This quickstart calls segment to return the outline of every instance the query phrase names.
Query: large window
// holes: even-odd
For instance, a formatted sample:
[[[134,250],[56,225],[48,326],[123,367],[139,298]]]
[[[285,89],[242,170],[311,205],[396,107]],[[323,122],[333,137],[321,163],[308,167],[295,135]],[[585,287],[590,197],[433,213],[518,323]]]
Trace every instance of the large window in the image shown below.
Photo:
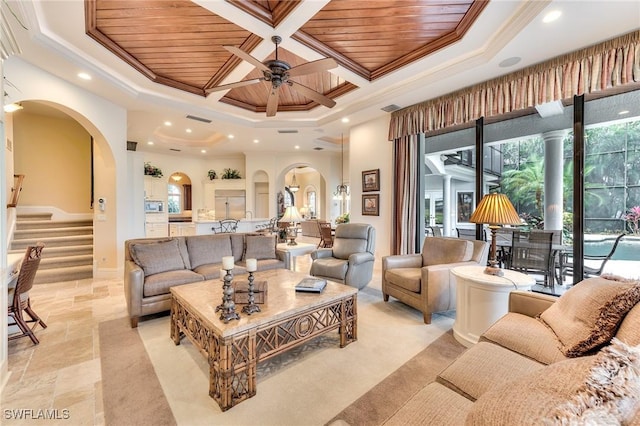
[[[168,186],[168,214],[177,214],[181,213],[181,206],[182,194],[181,189],[178,185],[170,184]]]

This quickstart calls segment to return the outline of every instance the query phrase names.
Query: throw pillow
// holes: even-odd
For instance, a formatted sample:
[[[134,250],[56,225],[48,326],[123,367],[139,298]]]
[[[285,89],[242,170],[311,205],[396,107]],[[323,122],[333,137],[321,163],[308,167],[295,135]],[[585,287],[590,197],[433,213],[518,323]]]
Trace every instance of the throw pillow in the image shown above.
[[[244,260],[254,258],[258,260],[269,259],[276,259],[276,247],[277,243],[276,239],[276,235],[255,236],[247,235],[246,238],[246,249],[244,255]]]
[[[634,418],[634,414],[640,407],[640,347],[631,347],[614,338],[611,345],[604,348],[596,355],[560,361],[494,389],[487,391],[477,400],[467,416],[466,425],[559,425],[626,424]]]
[[[540,315],[539,319],[551,329],[559,339],[562,353],[568,357],[575,357],[583,355],[603,345],[611,340],[625,316],[640,300],[640,282],[629,280],[597,277],[584,280],[567,291],[550,307]]]
[[[213,235],[191,236],[186,238],[186,244],[188,249],[191,266],[194,269],[204,264],[217,264],[222,262],[222,256],[232,256],[231,240],[228,234]]]
[[[183,259],[182,254],[179,248],[179,242],[176,238],[171,240],[149,243],[136,243],[131,245],[131,254],[132,258],[143,270],[146,276],[169,271],[187,269],[187,262]]]

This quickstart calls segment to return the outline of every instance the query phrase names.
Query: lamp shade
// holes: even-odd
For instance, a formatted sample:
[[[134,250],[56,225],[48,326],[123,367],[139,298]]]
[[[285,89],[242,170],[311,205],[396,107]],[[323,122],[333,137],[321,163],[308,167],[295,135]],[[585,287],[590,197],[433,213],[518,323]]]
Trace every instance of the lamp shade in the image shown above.
[[[286,222],[293,223],[302,221],[303,219],[295,206],[290,206],[286,208],[284,215],[280,218],[279,222]]]
[[[470,222],[479,224],[500,225],[520,225],[522,222],[511,202],[505,194],[497,193],[492,193],[484,196],[470,218]]]

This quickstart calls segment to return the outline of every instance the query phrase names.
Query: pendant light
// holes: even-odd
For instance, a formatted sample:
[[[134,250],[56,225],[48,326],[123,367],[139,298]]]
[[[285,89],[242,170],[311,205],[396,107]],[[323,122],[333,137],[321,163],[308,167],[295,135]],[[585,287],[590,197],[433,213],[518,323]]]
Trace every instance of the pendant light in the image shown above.
[[[342,133],[341,136],[341,183],[336,187],[336,191],[334,193],[334,197],[350,196],[349,186],[344,183],[344,138]]]
[[[295,170],[294,168],[293,173],[293,177],[291,183],[291,185],[289,185],[289,190],[294,193],[298,191],[300,187],[297,183],[296,179]]]

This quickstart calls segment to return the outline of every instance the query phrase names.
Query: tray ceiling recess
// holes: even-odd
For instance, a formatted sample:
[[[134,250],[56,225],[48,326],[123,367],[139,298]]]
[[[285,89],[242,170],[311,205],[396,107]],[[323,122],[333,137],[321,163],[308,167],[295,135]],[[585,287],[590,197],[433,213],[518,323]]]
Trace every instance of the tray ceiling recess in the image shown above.
[[[127,1],[85,0],[85,25],[87,34],[153,82],[202,96],[216,90],[230,73],[245,60],[257,67],[241,81],[256,80],[254,84],[235,86],[218,101],[258,113],[285,111],[308,111],[322,104],[328,106],[343,94],[359,88],[355,85],[331,73],[327,67],[310,68],[308,73],[296,75],[295,79],[281,85],[273,96],[274,83],[265,78],[265,72],[273,73],[268,64],[277,60],[286,63],[292,70],[305,70],[305,64],[317,62],[304,59],[276,45],[273,52],[261,61],[251,56],[251,51],[264,40],[250,31],[188,0],[131,0]],[[308,20],[299,22],[291,38],[368,81],[376,80],[461,39],[489,2],[476,0],[384,0],[368,2],[360,0],[332,0]],[[253,19],[266,23],[275,29],[298,7],[306,7],[302,1],[268,0],[228,1]]]

